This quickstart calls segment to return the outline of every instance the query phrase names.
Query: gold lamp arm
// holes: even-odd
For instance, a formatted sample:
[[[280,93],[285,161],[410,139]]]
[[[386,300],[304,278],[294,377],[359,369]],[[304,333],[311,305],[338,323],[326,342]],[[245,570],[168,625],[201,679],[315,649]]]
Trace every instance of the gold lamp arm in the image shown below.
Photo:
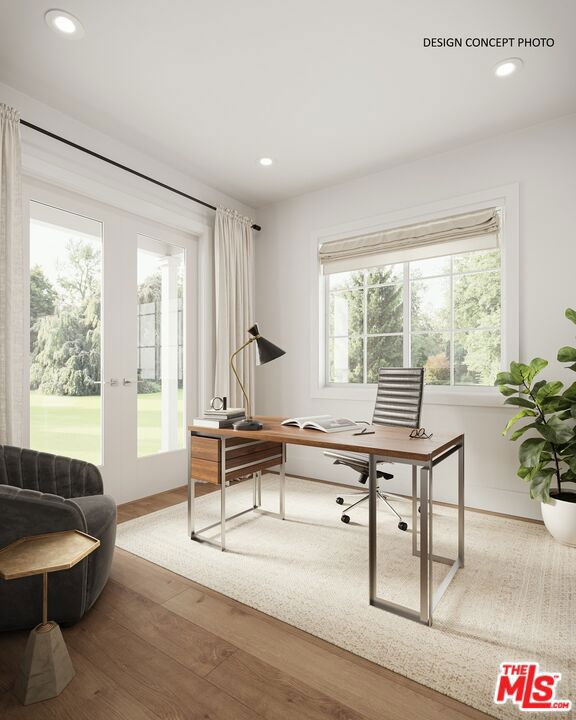
[[[234,374],[242,392],[246,401],[246,415],[247,419],[251,419],[251,412],[250,401],[234,365],[234,358],[243,350],[258,338],[252,337],[233,353],[230,358],[230,366]]]

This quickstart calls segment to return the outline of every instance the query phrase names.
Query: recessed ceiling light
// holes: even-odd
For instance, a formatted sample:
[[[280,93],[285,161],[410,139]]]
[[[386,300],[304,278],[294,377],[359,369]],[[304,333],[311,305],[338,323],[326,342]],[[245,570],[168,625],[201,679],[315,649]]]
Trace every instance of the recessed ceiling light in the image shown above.
[[[498,63],[494,68],[495,75],[498,77],[506,77],[516,72],[522,68],[523,62],[520,58],[509,58],[505,60]]]
[[[259,161],[260,165],[263,166],[267,167],[272,165],[274,161],[273,160],[272,158],[266,157],[261,157]]]
[[[45,20],[49,27],[56,32],[67,37],[79,38],[84,35],[84,28],[78,19],[69,13],[65,11],[57,9],[53,9],[46,12],[45,16]]]

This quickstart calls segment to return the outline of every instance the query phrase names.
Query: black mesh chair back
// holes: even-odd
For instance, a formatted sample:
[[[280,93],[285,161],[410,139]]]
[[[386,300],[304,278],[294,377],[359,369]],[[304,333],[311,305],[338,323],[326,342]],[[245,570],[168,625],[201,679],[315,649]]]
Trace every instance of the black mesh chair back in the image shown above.
[[[414,428],[420,427],[420,421],[424,382],[424,368],[391,368],[379,368],[378,386],[373,418],[373,424]]]

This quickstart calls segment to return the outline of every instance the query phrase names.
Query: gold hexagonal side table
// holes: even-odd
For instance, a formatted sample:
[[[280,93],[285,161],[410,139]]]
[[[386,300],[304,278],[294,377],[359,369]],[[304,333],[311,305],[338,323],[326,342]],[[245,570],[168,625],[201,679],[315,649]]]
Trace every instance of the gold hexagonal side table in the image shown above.
[[[17,698],[25,705],[55,697],[67,686],[74,676],[75,672],[60,629],[56,622],[48,620],[48,573],[70,569],[100,546],[100,541],[78,530],[71,530],[21,538],[0,551],[0,577],[9,580],[43,574],[43,599],[42,622],[31,631],[14,689]]]

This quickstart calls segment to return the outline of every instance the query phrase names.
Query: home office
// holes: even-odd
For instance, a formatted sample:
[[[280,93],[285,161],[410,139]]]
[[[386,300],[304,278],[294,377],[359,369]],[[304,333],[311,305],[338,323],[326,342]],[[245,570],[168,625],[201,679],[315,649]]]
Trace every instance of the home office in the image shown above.
[[[62,8],[0,0],[0,703],[3,716],[283,718],[514,718],[533,707],[572,718],[576,691],[571,624],[576,591],[574,426],[575,308],[571,231],[576,121],[572,82],[574,9],[558,1],[552,13],[527,3],[470,3],[463,17],[456,2],[406,3],[254,5],[171,3],[160,10],[155,2],[74,3]],[[553,38],[553,45],[516,47],[513,53],[493,44],[426,46],[424,38],[518,37]],[[516,692],[513,675],[521,666],[554,678],[548,697]]]

